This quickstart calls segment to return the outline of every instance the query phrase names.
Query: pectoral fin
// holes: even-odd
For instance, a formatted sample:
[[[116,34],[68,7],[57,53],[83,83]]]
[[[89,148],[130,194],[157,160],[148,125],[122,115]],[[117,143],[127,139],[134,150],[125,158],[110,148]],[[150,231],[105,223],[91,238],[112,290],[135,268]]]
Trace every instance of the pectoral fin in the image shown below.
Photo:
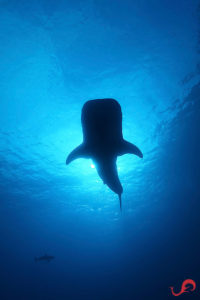
[[[124,141],[120,144],[119,155],[128,154],[126,153],[134,154],[140,157],[141,158],[143,158],[143,155],[139,148],[133,144],[125,140],[122,140]]]
[[[72,162],[74,160],[80,158],[89,158],[89,153],[87,147],[83,144],[80,145],[71,152],[68,156],[66,160],[66,164],[68,164]]]

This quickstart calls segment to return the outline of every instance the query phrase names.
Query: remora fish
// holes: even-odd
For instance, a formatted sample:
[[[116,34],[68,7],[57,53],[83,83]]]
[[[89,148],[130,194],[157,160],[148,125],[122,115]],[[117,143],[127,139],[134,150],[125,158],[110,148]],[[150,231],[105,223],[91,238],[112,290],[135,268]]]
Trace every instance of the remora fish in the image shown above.
[[[103,99],[90,100],[85,103],[82,109],[81,119],[83,132],[83,142],[68,155],[66,162],[68,164],[78,158],[91,158],[95,164],[98,174],[106,185],[119,196],[120,208],[121,210],[121,196],[123,189],[119,180],[116,163],[117,157],[127,153],[132,153],[142,158],[143,155],[139,148],[123,139],[122,128],[122,114],[120,104],[114,99],[107,98]]]

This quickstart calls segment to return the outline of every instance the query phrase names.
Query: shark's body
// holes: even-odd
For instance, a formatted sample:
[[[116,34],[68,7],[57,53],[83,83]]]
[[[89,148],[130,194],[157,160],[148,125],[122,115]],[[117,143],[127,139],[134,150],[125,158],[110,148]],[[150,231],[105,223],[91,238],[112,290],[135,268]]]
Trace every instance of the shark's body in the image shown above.
[[[72,151],[67,158],[66,164],[68,164],[75,159],[80,158],[92,158],[97,169],[99,175],[105,184],[119,196],[120,204],[121,209],[121,196],[123,189],[119,180],[116,163],[117,157],[127,153],[132,153],[142,158],[143,156],[142,152],[134,145],[123,139],[122,128],[122,114],[120,105],[115,99],[97,99],[88,101],[83,105],[81,119],[83,131],[83,143]]]
[[[44,261],[49,262],[55,258],[54,256],[50,256],[46,254],[44,256],[36,257],[35,258],[35,262],[42,261]]]

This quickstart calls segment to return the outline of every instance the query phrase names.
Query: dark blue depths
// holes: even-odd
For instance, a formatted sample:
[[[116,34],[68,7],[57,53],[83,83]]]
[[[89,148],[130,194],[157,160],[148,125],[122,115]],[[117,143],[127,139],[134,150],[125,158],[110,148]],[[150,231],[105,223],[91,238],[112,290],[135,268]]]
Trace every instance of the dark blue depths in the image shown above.
[[[38,0],[28,1],[0,0],[0,68],[0,284],[0,300],[125,300],[168,299],[172,298],[169,287],[173,285],[178,293],[183,281],[188,278],[195,280],[197,288],[193,295],[184,294],[180,297],[200,298],[200,222],[199,217],[200,201],[200,138],[199,17],[199,1],[169,1],[161,0],[122,1],[116,0],[56,1]],[[65,162],[67,154],[83,141],[80,120],[82,106],[88,99],[113,98],[118,100],[122,108],[124,138],[138,146],[144,154],[143,160],[131,154],[119,157],[117,163],[120,180],[123,186],[123,209],[121,214],[117,196],[102,183],[91,160],[80,159],[66,166]],[[34,258],[46,255],[56,257],[50,261],[42,260],[36,262]]]

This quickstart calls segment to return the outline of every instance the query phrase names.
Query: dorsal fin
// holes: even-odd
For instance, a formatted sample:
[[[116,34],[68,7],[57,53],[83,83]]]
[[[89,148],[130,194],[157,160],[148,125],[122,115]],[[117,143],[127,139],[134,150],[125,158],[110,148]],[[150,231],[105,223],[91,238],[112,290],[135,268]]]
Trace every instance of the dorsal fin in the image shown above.
[[[68,156],[66,160],[66,164],[68,164],[72,162],[74,160],[80,158],[89,158],[89,153],[87,147],[86,148],[85,144],[82,144],[80,145],[73,150]]]

